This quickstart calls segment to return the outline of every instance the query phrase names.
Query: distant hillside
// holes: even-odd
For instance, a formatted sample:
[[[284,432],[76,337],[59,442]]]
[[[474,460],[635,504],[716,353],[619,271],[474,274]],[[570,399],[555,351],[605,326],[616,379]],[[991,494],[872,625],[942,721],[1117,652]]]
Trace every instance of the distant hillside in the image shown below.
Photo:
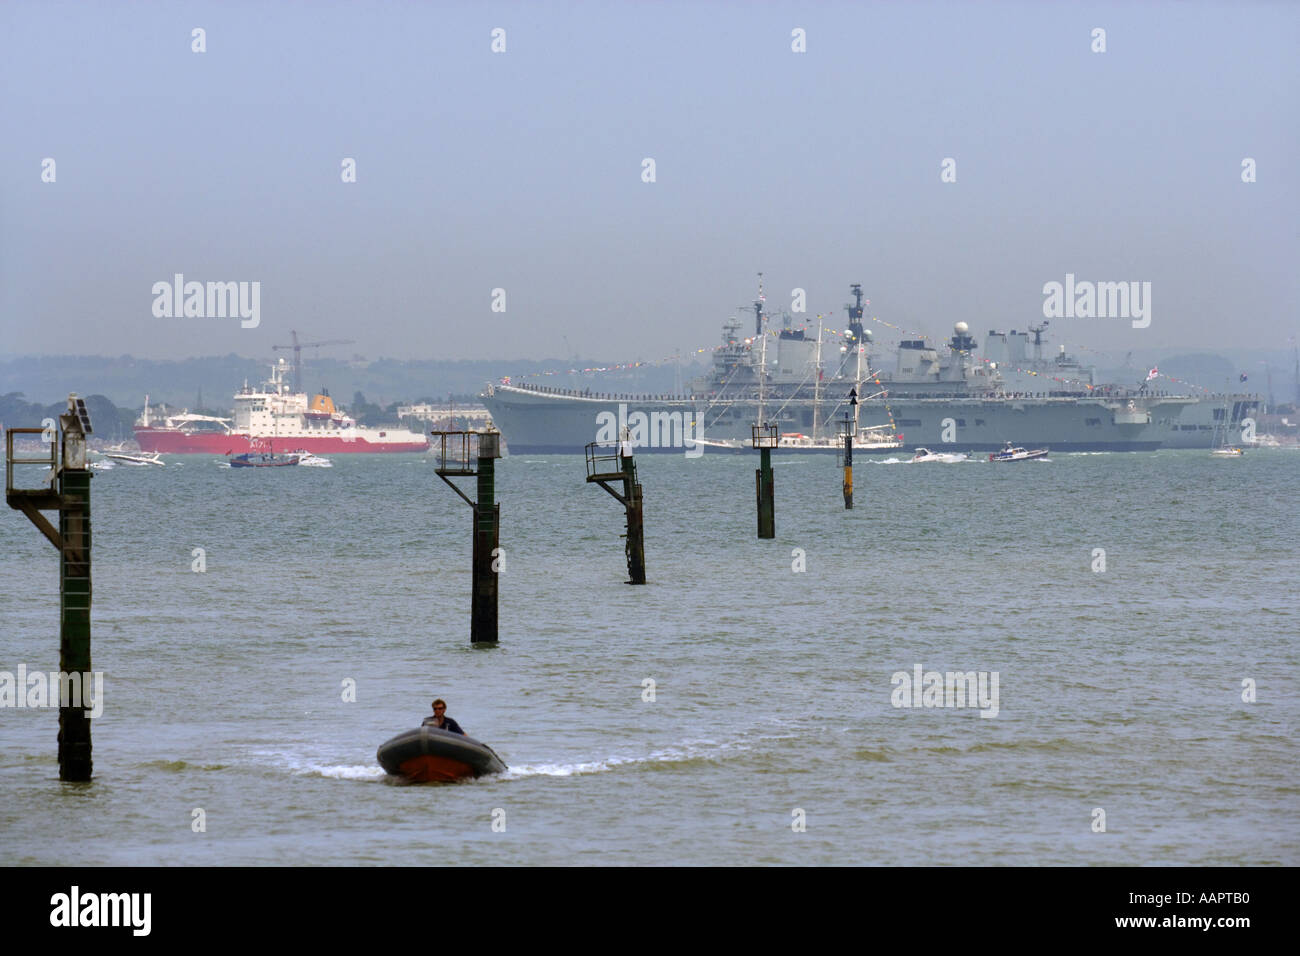
[[[110,441],[120,441],[133,437],[132,426],[137,416],[131,409],[119,409],[111,400],[100,394],[82,395],[91,418],[94,438]],[[67,410],[67,397],[50,404],[27,402],[20,393],[0,394],[0,425],[7,427],[40,427],[44,418],[56,419]]]
[[[70,390],[84,396],[99,396],[125,410],[133,421],[148,393],[151,403],[214,413],[229,412],[233,392],[246,381],[256,386],[267,377],[270,362],[233,355],[164,361],[122,356],[45,356],[0,359],[0,395],[19,393],[15,400],[44,408],[56,403],[60,410]],[[602,367],[605,361],[588,359],[526,361],[354,359],[304,358],[303,387],[309,394],[324,388],[345,407],[353,405],[358,391],[376,412],[393,404],[422,401],[441,402],[452,396],[457,403],[471,402],[487,382],[510,376],[512,381],[613,392],[671,393],[677,373],[671,364],[597,373],[567,375],[567,368]],[[1130,354],[1122,366],[1111,356],[1087,355],[1100,365],[1098,381],[1140,382],[1153,364],[1166,376],[1219,391],[1227,382],[1243,391],[1267,393],[1271,370],[1272,391],[1278,403],[1297,400],[1293,353],[1280,350],[1226,350],[1222,353],[1160,353],[1154,349]],[[706,372],[703,362],[681,367],[680,378],[685,387]],[[19,424],[12,403],[9,411],[0,409],[0,422]],[[878,356],[887,370],[895,367],[892,351]],[[365,415],[363,420],[392,421],[392,415]],[[1165,388],[1186,388],[1167,378]]]
[[[151,401],[196,410],[200,405],[211,410],[230,410],[232,393],[246,381],[255,386],[267,377],[270,362],[231,355],[164,362],[133,357],[71,356],[18,357],[0,361],[0,395],[19,393],[28,401],[39,403],[62,402],[72,390],[81,395],[102,395],[120,407],[140,410],[147,393]],[[309,393],[324,388],[345,405],[359,391],[372,403],[380,405],[424,400],[441,401],[452,395],[459,401],[470,401],[487,383],[509,375],[512,379],[579,388],[601,384],[604,390],[667,392],[673,388],[674,367],[647,367],[590,375],[537,375],[544,372],[560,372],[573,367],[599,367],[606,363],[588,359],[527,361],[405,361],[393,359],[343,361],[323,358],[304,360],[302,387]],[[682,378],[687,382],[704,369],[682,366]]]

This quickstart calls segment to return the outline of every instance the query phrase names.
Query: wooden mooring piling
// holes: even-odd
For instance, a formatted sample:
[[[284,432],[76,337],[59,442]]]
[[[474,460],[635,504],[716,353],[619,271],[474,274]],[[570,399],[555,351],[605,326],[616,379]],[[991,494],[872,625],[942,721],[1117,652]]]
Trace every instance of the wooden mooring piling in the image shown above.
[[[775,537],[774,491],[774,478],[771,462],[771,449],[778,447],[779,440],[778,427],[774,424],[752,425],[752,446],[760,451],[760,467],[756,471],[757,523],[757,537],[761,539],[770,539]]]
[[[642,486],[638,480],[632,445],[626,437],[613,446],[593,442],[586,445],[587,482],[598,484],[625,506],[626,518],[625,551],[629,580],[625,583],[643,585],[646,581],[644,547]],[[613,481],[622,484],[622,493],[610,486]]]
[[[51,428],[12,428],[5,431],[6,457],[6,502],[10,507],[23,512],[60,553],[60,672],[67,675],[77,674],[81,699],[67,699],[61,691],[74,683],[61,680],[57,686],[59,709],[58,761],[61,781],[90,781],[93,769],[90,717],[86,716],[85,684],[91,674],[91,547],[90,478],[86,457],[86,437],[93,429],[83,400],[70,393],[67,412],[59,416],[57,436]],[[21,488],[14,484],[14,466],[37,465],[49,467],[41,488]],[[14,437],[35,434],[49,442],[49,452],[36,457],[15,456]],[[58,511],[57,529],[43,516],[42,511]]]
[[[440,439],[440,451],[436,474],[471,506],[473,523],[471,620],[471,644],[496,644],[498,640],[498,570],[501,554],[499,545],[500,505],[495,500],[495,460],[500,457],[500,433],[494,430],[482,431],[437,431],[430,433]],[[477,477],[476,499],[470,499],[451,479],[458,476]]]
[[[847,511],[853,509],[853,443],[856,431],[856,423],[846,410],[844,419],[839,422],[843,445],[843,465],[844,469],[843,484],[844,507]],[[856,395],[852,399],[856,405]]]

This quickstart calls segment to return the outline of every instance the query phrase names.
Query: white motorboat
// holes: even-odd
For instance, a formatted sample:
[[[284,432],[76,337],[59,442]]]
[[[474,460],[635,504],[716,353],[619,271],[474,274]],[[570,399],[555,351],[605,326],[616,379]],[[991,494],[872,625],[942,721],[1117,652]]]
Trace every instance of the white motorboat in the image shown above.
[[[1049,449],[1038,449],[1030,450],[1014,445],[1007,441],[1001,451],[989,454],[989,461],[994,462],[1025,461],[1046,458],[1049,453]]]
[[[135,466],[143,466],[148,465],[165,466],[159,453],[137,455],[124,452],[104,452],[103,456],[114,461]]]
[[[932,462],[953,463],[965,461],[970,457],[964,453],[935,453],[924,447],[917,447],[911,462],[916,463]]]

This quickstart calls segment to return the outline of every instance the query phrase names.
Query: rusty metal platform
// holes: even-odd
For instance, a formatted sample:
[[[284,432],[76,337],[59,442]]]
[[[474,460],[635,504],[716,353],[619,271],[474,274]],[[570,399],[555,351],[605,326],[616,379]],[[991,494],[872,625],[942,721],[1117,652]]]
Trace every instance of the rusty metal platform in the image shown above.
[[[474,476],[478,474],[478,459],[483,458],[500,458],[500,433],[495,431],[432,431],[430,435],[439,438],[438,464],[435,470],[440,476]]]

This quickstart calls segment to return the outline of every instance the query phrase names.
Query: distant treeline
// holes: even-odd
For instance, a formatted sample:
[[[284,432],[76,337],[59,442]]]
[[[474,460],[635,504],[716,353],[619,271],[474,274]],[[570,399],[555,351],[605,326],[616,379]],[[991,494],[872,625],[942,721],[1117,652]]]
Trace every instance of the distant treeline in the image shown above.
[[[268,377],[270,361],[232,355],[176,360],[150,360],[128,356],[55,356],[21,357],[0,361],[0,394],[14,393],[31,402],[60,402],[61,409],[69,392],[100,397],[131,411],[132,422],[148,395],[151,404],[161,403],[194,411],[228,412],[232,405],[231,396],[245,381],[256,387]],[[546,372],[561,373],[572,367],[597,367],[605,363],[589,359],[525,361],[462,360],[456,361],[378,359],[373,362],[304,357],[301,386],[309,394],[324,390],[346,407],[359,391],[381,409],[400,402],[472,402],[485,384],[503,377],[563,387],[632,391],[667,392],[673,389],[675,371],[672,366],[639,368],[591,375],[537,374]],[[703,372],[703,366],[681,367],[684,382]],[[14,416],[4,411],[0,416],[6,423]]]
[[[245,381],[256,387],[268,377],[270,361],[231,355],[179,360],[150,360],[128,356],[39,356],[0,360],[1,422],[17,425],[40,410],[44,418],[51,409],[63,410],[69,391],[97,399],[105,421],[126,422],[126,437],[148,394],[151,404],[211,414],[227,414],[232,406],[231,396]],[[684,388],[707,371],[704,363],[683,364],[679,374],[671,364],[597,373],[568,375],[567,368],[600,367],[605,362],[587,359],[525,361],[463,360],[457,361],[380,359],[372,362],[304,357],[302,387],[309,394],[325,390],[366,424],[392,423],[395,405],[420,402],[472,404],[485,385],[509,375],[511,381],[605,392],[672,393],[678,374]],[[1158,366],[1162,374],[1220,392],[1226,386],[1248,392],[1266,393],[1265,360],[1272,369],[1274,400],[1280,403],[1296,400],[1290,355],[1276,352],[1227,356],[1205,352],[1132,357],[1126,367],[1098,369],[1098,382],[1141,383],[1150,366]],[[885,353],[878,357],[887,372],[893,370],[893,354]],[[365,396],[364,407],[353,408],[359,394]]]
[[[137,415],[134,411],[118,407],[102,394],[78,395],[83,398],[91,418],[93,438],[114,441],[129,439],[133,434],[132,427]],[[58,417],[67,411],[67,399],[46,405],[26,401],[21,393],[13,392],[0,395],[0,426],[6,428],[29,427],[41,427],[43,420],[49,418],[57,421]]]

